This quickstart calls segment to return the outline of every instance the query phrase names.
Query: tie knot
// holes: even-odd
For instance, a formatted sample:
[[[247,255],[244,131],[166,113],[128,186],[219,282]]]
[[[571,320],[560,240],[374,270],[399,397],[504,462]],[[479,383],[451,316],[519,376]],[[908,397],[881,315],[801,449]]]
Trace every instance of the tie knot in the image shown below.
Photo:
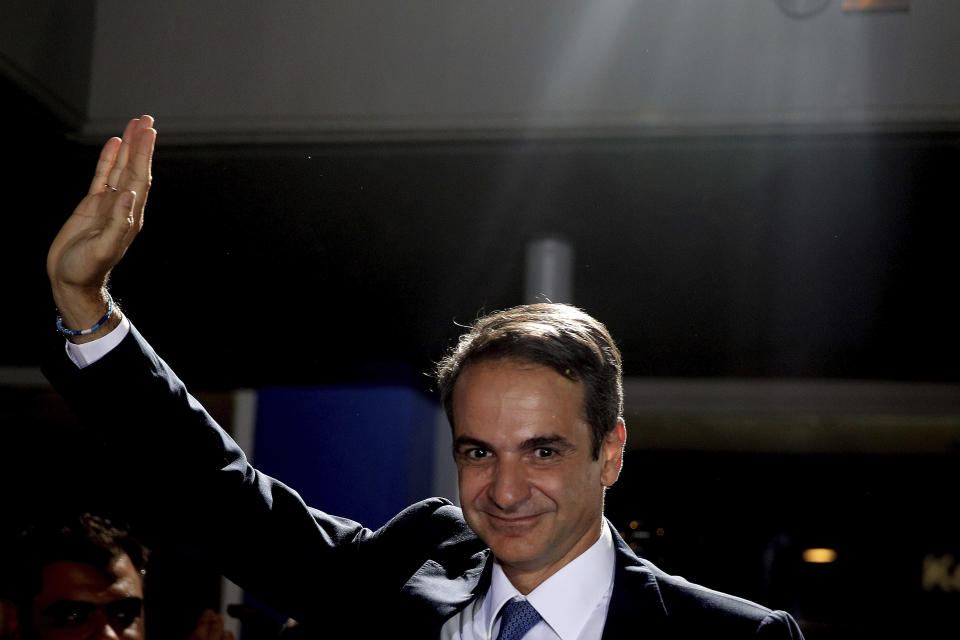
[[[519,640],[534,626],[541,620],[541,616],[529,602],[520,596],[516,596],[510,600],[501,608],[501,625],[497,640]]]

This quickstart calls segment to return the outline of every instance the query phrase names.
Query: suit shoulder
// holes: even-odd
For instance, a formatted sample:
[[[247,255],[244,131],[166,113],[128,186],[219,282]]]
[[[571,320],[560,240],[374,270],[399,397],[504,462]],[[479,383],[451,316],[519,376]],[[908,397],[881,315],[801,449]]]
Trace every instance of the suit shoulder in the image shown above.
[[[706,612],[735,616],[760,621],[770,614],[772,610],[749,600],[711,589],[688,581],[682,577],[661,573],[657,578],[661,592],[668,610],[677,608],[692,609],[702,609]]]
[[[486,547],[464,521],[461,510],[443,498],[431,498],[416,503],[406,508],[375,532],[376,543],[392,549],[398,549],[403,552],[392,557],[394,562],[410,563],[404,569],[410,574],[417,570],[425,560],[433,560],[455,574],[482,563],[486,553]]]
[[[718,591],[690,582],[683,577],[667,574],[648,561],[640,560],[641,564],[653,574],[660,592],[668,617],[683,622],[683,626],[723,628],[736,635],[797,639],[803,637],[794,619],[785,611],[776,611],[746,599]]]
[[[428,521],[434,519],[447,519],[456,517],[460,510],[454,506],[450,500],[440,497],[432,497],[417,502],[403,509],[387,522],[381,529],[388,529],[396,527],[408,526],[412,522]],[[462,520],[462,513],[459,518]]]
[[[376,532],[376,536],[415,536],[424,541],[428,541],[437,544],[476,539],[475,534],[470,530],[462,516],[462,511],[445,498],[435,497],[420,501],[409,506],[395,516]]]

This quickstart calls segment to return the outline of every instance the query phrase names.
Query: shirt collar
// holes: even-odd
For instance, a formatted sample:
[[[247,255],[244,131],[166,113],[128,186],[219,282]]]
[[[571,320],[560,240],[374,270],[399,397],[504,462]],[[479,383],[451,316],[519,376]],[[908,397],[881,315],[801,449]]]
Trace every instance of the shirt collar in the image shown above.
[[[544,620],[562,640],[573,640],[577,638],[593,611],[608,598],[613,585],[615,562],[615,549],[609,527],[604,520],[600,537],[593,545],[552,575],[526,596]],[[488,637],[493,637],[493,630],[499,611],[508,600],[520,594],[506,576],[499,562],[494,560],[490,585],[480,611],[480,616]]]

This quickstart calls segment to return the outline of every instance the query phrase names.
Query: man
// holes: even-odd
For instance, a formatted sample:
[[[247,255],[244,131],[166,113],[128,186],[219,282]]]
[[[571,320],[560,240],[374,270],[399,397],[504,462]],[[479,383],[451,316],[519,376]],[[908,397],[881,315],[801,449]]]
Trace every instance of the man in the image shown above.
[[[74,517],[49,519],[26,529],[16,542],[3,551],[6,557],[0,588],[9,603],[15,620],[8,637],[13,640],[144,640],[144,585],[149,550],[124,528],[98,515],[84,513]],[[224,629],[222,617],[211,609],[203,612],[188,640],[233,640],[233,633]]]
[[[294,491],[250,467],[241,451],[188,394],[182,384],[115,307],[104,284],[142,225],[155,134],[152,117],[131,120],[122,137],[105,144],[90,190],[52,244],[47,263],[62,332],[70,336],[69,359],[62,355],[46,369],[48,376],[86,420],[116,448],[141,452],[141,462],[173,507],[187,513],[226,575],[314,630],[329,636],[367,634],[464,640],[496,638],[506,640],[721,637],[800,638],[800,631],[789,615],[689,584],[634,556],[602,515],[604,490],[619,477],[626,434],[623,422],[620,355],[603,325],[576,308],[549,304],[520,307],[480,319],[438,368],[438,383],[453,430],[462,511],[437,498],[410,506],[378,531],[308,508]]]
[[[125,640],[143,640],[143,575],[147,554],[145,548],[124,530],[97,516],[85,514],[68,521],[33,527],[22,536],[11,557],[4,577],[10,600],[15,603],[18,616],[17,636],[28,640],[84,640],[98,638],[121,638]]]

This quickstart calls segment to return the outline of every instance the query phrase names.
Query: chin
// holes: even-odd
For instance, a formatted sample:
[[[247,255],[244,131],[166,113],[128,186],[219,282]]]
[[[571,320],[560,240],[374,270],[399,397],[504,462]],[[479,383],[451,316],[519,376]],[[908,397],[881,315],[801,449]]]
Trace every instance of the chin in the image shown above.
[[[485,539],[493,554],[501,563],[519,568],[537,564],[542,557],[544,550],[538,541],[512,536],[494,535]]]
[[[494,550],[493,555],[503,567],[521,571],[532,571],[544,564],[538,557],[525,554],[513,554],[509,553],[501,554]]]

